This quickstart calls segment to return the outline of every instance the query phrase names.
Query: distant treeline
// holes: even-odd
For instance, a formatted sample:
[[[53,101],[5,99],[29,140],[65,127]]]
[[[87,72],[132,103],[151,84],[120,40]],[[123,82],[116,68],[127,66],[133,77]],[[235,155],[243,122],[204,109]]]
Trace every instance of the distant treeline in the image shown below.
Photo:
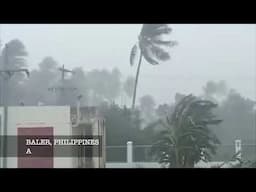
[[[121,74],[117,67],[110,71],[105,69],[101,70],[97,70],[97,69],[85,72],[82,67],[79,67],[71,69],[74,73],[66,73],[64,81],[61,80],[61,72],[58,68],[62,67],[54,58],[49,56],[44,58],[38,65],[38,69],[31,70],[29,79],[22,73],[15,73],[12,77],[9,82],[8,104],[11,105],[21,105],[20,104],[28,106],[41,104],[46,105],[57,105],[60,99],[64,99],[64,104],[70,105],[74,105],[79,95],[83,95],[81,102],[82,105],[97,105],[105,100],[110,103],[113,102],[122,94],[131,99],[134,81],[133,77],[128,77],[123,81],[121,81]],[[0,67],[2,70],[3,68],[4,61],[7,55],[8,61],[8,69],[16,69],[29,67],[29,63],[26,62],[26,57],[28,54],[23,43],[19,40],[13,40],[8,43],[8,52],[4,46],[1,56]],[[0,94],[4,91],[2,88],[3,79],[1,77]],[[2,105],[2,98],[1,103]]]

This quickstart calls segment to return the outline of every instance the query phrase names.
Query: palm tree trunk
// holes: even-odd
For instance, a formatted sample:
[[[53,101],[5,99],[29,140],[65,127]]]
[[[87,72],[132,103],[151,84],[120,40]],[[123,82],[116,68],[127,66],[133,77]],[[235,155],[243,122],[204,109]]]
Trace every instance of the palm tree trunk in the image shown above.
[[[138,65],[137,70],[135,82],[133,96],[132,105],[132,109],[136,108],[135,107],[136,94],[137,90],[138,79],[141,65],[142,61],[142,52],[140,52],[140,56]]]

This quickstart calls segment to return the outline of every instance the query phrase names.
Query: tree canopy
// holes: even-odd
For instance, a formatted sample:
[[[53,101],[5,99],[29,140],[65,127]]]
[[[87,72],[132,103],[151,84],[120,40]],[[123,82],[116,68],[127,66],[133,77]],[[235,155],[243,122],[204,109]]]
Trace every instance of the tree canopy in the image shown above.
[[[188,95],[181,100],[175,107],[174,111],[171,115],[167,117],[166,121],[159,121],[166,129],[159,134],[158,139],[156,143],[152,149],[157,156],[160,162],[166,164],[170,167],[194,167],[195,163],[199,162],[200,160],[207,161],[211,160],[211,156],[216,153],[217,146],[220,142],[214,133],[210,130],[210,125],[217,125],[222,121],[215,118],[212,112],[213,107],[214,108],[218,106],[210,101],[198,99],[198,98],[192,95]]]

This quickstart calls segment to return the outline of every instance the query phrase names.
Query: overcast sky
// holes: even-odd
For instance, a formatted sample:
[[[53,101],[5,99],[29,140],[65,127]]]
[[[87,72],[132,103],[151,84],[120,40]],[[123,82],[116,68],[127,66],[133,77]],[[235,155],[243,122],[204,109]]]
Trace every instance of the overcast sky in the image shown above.
[[[208,80],[226,80],[229,87],[237,89],[243,96],[255,99],[256,65],[256,25],[207,24],[177,24],[171,25],[173,29],[172,39],[179,41],[179,45],[171,49],[171,60],[155,67],[143,61],[139,80],[138,95],[139,97],[145,94],[152,94],[158,103],[171,102],[176,92],[199,95],[202,94],[202,88]],[[136,67],[130,67],[129,62],[130,49],[136,41],[142,25],[134,24],[104,24],[100,25],[84,24],[79,25],[75,24],[70,25],[50,24],[41,25],[37,24],[23,24],[13,25],[2,24],[0,27],[0,37],[3,44],[18,37],[24,44],[29,54],[27,61],[30,68],[37,68],[38,63],[46,56],[53,56],[60,64],[64,64],[68,68],[72,68],[81,66],[86,70],[118,67],[124,76],[131,75],[135,76]]]

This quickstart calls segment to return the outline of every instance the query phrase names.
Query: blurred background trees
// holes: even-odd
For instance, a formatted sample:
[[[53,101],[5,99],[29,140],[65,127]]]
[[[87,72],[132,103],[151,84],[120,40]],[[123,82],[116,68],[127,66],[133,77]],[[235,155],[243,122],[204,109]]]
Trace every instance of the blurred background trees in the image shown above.
[[[131,99],[134,93],[135,79],[133,76],[124,76],[117,67],[109,70],[105,69],[93,69],[86,72],[83,67],[76,67],[70,70],[75,72],[66,76],[65,81],[65,86],[77,88],[65,95],[67,104],[74,107],[78,95],[83,95],[81,102],[81,106],[97,106],[102,110],[107,120],[107,145],[126,145],[127,140],[132,140],[136,144],[151,145],[156,135],[165,128],[157,123],[168,114],[173,114],[178,103],[186,97],[187,93],[176,93],[174,97],[164,103],[158,103],[156,98],[151,94],[142,95],[139,99],[138,106],[132,114],[130,107],[124,105],[129,102],[120,103],[120,97],[124,94]],[[256,129],[255,125],[256,119],[255,104],[255,100],[247,98],[227,85],[225,81],[218,81],[208,80],[202,88],[202,94],[196,97],[208,100],[219,105],[217,108],[212,109],[213,113],[224,121],[213,131],[221,142],[222,147],[218,148],[215,156],[219,159],[229,159],[233,154],[234,139],[241,139],[244,145],[256,145]],[[22,73],[16,73],[10,81],[10,94],[9,101],[10,105],[18,106],[22,102],[26,106],[34,106],[39,104],[48,105],[56,105],[58,98],[56,93],[49,91],[49,88],[60,86],[61,74],[58,69],[61,65],[56,59],[50,56],[46,56],[38,63],[38,67],[30,71],[30,78],[28,78]],[[17,68],[30,67],[26,60],[28,53],[24,44],[19,39],[15,39],[8,42],[9,61],[10,68]],[[249,158],[255,154],[255,149],[252,148],[244,151]],[[6,50],[2,49],[0,60],[0,68],[3,69],[3,57]],[[0,77],[0,96],[2,93],[2,77]],[[226,145],[232,147],[223,150]],[[135,119],[130,118],[133,114]]]

